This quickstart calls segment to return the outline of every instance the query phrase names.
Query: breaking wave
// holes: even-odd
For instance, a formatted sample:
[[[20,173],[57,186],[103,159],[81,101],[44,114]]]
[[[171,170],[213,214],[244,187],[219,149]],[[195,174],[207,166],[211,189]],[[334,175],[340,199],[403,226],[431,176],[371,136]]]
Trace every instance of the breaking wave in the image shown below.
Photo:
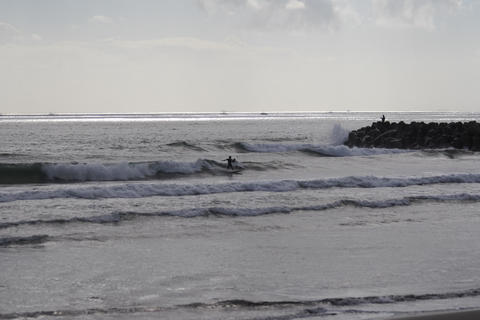
[[[204,149],[186,141],[174,141],[176,142],[168,143],[167,146],[174,147],[178,147],[202,152],[206,150]]]
[[[78,187],[62,187],[61,189],[45,190],[38,189],[18,192],[0,192],[0,202],[8,202],[20,200],[36,200],[62,198],[95,199],[114,198],[138,198],[156,196],[180,196],[238,192],[253,192],[257,191],[274,192],[285,192],[306,189],[349,188],[372,188],[395,187],[405,187],[417,185],[424,185],[454,183],[480,183],[480,174],[453,174],[447,175],[424,177],[395,178],[368,176],[353,176],[338,178],[310,180],[291,180],[269,181],[236,182],[212,184],[177,184],[155,183],[129,183],[113,185],[101,185]]]
[[[418,155],[423,156],[427,156],[434,157],[443,156],[451,159],[455,159],[459,158],[463,156],[474,155],[475,153],[474,151],[463,149],[458,149],[449,148],[445,149],[425,149]]]
[[[318,156],[331,157],[367,156],[386,154],[393,154],[411,152],[410,150],[374,148],[356,148],[358,147],[351,148],[344,145],[328,145],[306,144],[252,144],[244,142],[238,142],[233,145],[236,150],[240,152],[276,153],[291,152],[301,151]]]
[[[23,245],[40,244],[45,242],[48,241],[49,237],[48,235],[32,235],[34,236],[20,237],[8,237],[0,238],[0,247],[3,247],[15,245]]]
[[[12,158],[24,156],[26,155],[18,153],[0,152],[0,153],[0,158]]]
[[[180,175],[207,174],[217,175],[228,173],[225,169],[225,164],[213,160],[205,159],[199,159],[194,162],[162,161],[127,163],[112,163],[108,164],[94,163],[30,163],[10,164],[8,163],[0,164],[0,184],[20,184],[33,183],[66,182],[103,181],[119,181],[138,180],[157,179],[173,177]],[[262,164],[258,164],[253,170]]]
[[[68,309],[48,310],[8,313],[0,313],[0,319],[34,318],[47,317],[72,317],[88,315],[100,315],[133,314],[139,313],[148,314],[166,312],[176,312],[184,310],[220,311],[224,310],[230,312],[261,311],[269,312],[275,310],[281,310],[285,312],[277,317],[271,315],[257,319],[285,320],[323,316],[334,315],[341,313],[369,313],[369,311],[346,309],[339,309],[342,307],[349,307],[370,305],[404,303],[422,301],[476,297],[480,296],[480,288],[466,290],[441,293],[434,293],[378,296],[328,298],[313,300],[300,300],[254,301],[242,299],[224,300],[210,303],[198,302],[168,306],[160,306],[150,305],[146,306],[138,305],[111,307],[102,307],[83,309]]]
[[[337,122],[332,129],[330,136],[330,140],[332,144],[337,145],[342,145],[348,140],[348,136],[350,131],[344,128],[338,123]]]
[[[141,217],[157,217],[170,216],[188,218],[207,216],[247,217],[258,216],[273,214],[289,214],[301,211],[322,211],[349,206],[361,208],[381,209],[402,206],[407,206],[421,202],[458,202],[463,201],[476,202],[480,202],[480,195],[461,193],[463,194],[410,196],[401,198],[372,201],[368,201],[351,199],[343,199],[324,204],[301,206],[283,206],[248,208],[232,208],[218,207],[192,208],[177,210],[168,210],[157,212],[116,212],[104,215],[85,217],[61,218],[46,220],[24,220],[13,222],[8,222],[0,223],[0,229],[30,225],[48,224],[49,225],[77,223],[107,224],[118,223],[135,219]]]

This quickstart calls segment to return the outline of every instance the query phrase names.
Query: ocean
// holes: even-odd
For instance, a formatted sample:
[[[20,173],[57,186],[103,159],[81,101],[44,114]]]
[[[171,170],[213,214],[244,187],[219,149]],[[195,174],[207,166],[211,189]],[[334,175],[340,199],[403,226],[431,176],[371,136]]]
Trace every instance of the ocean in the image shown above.
[[[0,319],[265,319],[276,320],[303,319],[383,319],[412,312],[459,310],[480,307],[480,153],[466,150],[415,150],[348,148],[342,144],[350,131],[380,120],[381,113],[238,113],[160,114],[0,115]],[[385,113],[388,121],[480,121],[480,113]],[[226,168],[228,155],[234,158],[235,173]]]

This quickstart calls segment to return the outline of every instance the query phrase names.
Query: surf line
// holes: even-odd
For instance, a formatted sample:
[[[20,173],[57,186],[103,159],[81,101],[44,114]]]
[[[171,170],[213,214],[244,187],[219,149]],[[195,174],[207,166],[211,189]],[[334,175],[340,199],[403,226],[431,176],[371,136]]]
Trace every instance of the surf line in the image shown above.
[[[225,216],[230,217],[247,216],[252,217],[273,214],[289,214],[302,211],[324,211],[349,206],[360,208],[380,209],[403,206],[408,206],[423,202],[480,202],[480,195],[470,194],[452,194],[448,195],[412,196],[402,198],[381,200],[377,201],[367,201],[351,199],[343,199],[328,203],[303,206],[291,206],[293,207],[282,206],[258,208],[233,208],[219,207],[197,208],[189,208],[177,210],[168,210],[157,212],[135,212],[131,211],[119,212],[96,216],[67,218],[46,220],[24,220],[0,223],[0,229],[4,229],[29,225],[39,225],[43,224],[52,225],[61,225],[77,223],[108,224],[116,224],[123,221],[127,221],[142,217],[154,217],[173,216],[182,218],[186,218],[214,216]]]
[[[425,177],[395,178],[368,176],[353,176],[338,178],[311,180],[291,180],[269,181],[237,182],[213,184],[192,184],[136,183],[132,183],[116,185],[75,187],[59,187],[54,190],[34,190],[15,192],[0,192],[0,202],[8,202],[22,200],[39,200],[61,198],[94,199],[119,198],[138,198],[158,196],[181,196],[239,192],[287,192],[302,189],[354,188],[370,188],[405,187],[419,185],[474,183],[480,183],[480,174],[453,174],[447,175]]]
[[[224,300],[211,303],[197,302],[168,306],[122,306],[106,308],[70,309],[46,310],[9,313],[0,313],[0,319],[34,318],[45,317],[70,317],[86,315],[107,314],[105,315],[122,314],[151,313],[158,313],[171,311],[186,310],[208,309],[213,310],[256,310],[267,307],[276,307],[280,308],[293,307],[308,307],[306,311],[294,314],[292,318],[303,318],[312,317],[320,315],[335,315],[342,310],[335,309],[329,311],[327,307],[337,307],[385,304],[390,304],[430,300],[438,300],[459,298],[474,297],[480,296],[480,289],[475,288],[456,292],[397,295],[328,298],[313,300],[253,301],[240,299],[228,300]]]

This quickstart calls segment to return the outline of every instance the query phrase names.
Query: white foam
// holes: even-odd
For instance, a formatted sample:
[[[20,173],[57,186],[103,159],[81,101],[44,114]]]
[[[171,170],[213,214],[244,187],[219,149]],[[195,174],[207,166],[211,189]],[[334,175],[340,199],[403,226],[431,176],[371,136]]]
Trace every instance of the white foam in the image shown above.
[[[136,198],[156,196],[179,196],[237,192],[253,192],[257,191],[276,192],[284,192],[302,189],[349,188],[408,187],[406,186],[451,183],[480,183],[480,174],[453,174],[437,176],[398,178],[367,176],[355,176],[327,179],[301,180],[260,181],[211,184],[176,184],[154,183],[129,183],[113,185],[100,185],[80,187],[71,186],[59,186],[51,190],[38,189],[19,192],[0,192],[0,202],[6,202],[20,200],[35,200],[61,198],[97,199],[108,198]]]
[[[361,208],[379,209],[388,208],[399,206],[408,206],[420,202],[427,201],[434,202],[463,201],[480,202],[480,194],[472,194],[460,193],[462,194],[438,195],[430,195],[412,196],[400,198],[367,201],[355,199],[342,199],[328,203],[304,206],[285,206],[265,207],[247,208],[223,207],[189,208],[177,210],[171,210],[156,212],[115,212],[103,215],[86,217],[75,217],[68,219],[38,220],[27,220],[12,222],[0,223],[0,229],[36,224],[59,224],[63,225],[67,223],[85,223],[104,224],[119,223],[125,220],[129,220],[139,217],[152,217],[173,216],[185,218],[189,218],[212,215],[229,216],[233,217],[238,216],[242,216],[246,217],[267,215],[272,214],[289,214],[304,211],[321,211],[350,206]],[[3,242],[13,242],[8,239]],[[0,239],[0,247],[2,244],[2,239]]]
[[[145,163],[125,163],[103,164],[89,163],[43,164],[42,169],[49,180],[80,181],[120,181],[144,179],[163,173],[170,174],[190,174],[197,173],[212,167],[206,160],[199,159],[195,162],[162,161]]]
[[[80,163],[78,164],[43,164],[42,169],[49,180],[82,181],[97,181],[120,180],[126,180],[139,179],[154,175],[155,171],[146,164],[137,164],[133,165],[128,163],[112,164],[109,165],[105,164]]]
[[[251,152],[268,153],[275,153],[299,151],[310,152],[325,156],[339,157],[358,156],[366,156],[386,154],[393,154],[411,152],[410,150],[374,148],[350,148],[344,145],[328,145],[306,144],[260,144],[240,143],[243,149]]]
[[[323,204],[306,206],[281,206],[269,207],[247,208],[225,208],[221,207],[184,209],[145,214],[140,214],[144,216],[162,216],[167,215],[183,217],[192,217],[209,215],[238,216],[258,216],[272,214],[288,214],[300,211],[321,211],[348,206],[377,209],[388,208],[399,206],[407,206],[422,201],[473,201],[477,202],[480,201],[480,195],[461,193],[463,194],[439,195],[434,195],[412,196],[407,197],[381,200],[367,201],[352,199],[345,199]]]
[[[342,145],[348,139],[349,131],[341,126],[339,123],[336,123],[333,128],[330,136],[330,140],[333,145]]]

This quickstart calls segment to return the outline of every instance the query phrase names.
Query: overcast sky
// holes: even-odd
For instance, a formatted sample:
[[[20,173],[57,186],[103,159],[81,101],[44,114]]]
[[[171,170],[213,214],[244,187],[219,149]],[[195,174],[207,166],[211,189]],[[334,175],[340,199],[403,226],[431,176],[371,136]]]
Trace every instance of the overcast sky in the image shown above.
[[[0,0],[0,113],[99,112],[192,112],[215,111],[365,111],[371,110],[394,111],[480,111],[480,0],[51,0]]]

